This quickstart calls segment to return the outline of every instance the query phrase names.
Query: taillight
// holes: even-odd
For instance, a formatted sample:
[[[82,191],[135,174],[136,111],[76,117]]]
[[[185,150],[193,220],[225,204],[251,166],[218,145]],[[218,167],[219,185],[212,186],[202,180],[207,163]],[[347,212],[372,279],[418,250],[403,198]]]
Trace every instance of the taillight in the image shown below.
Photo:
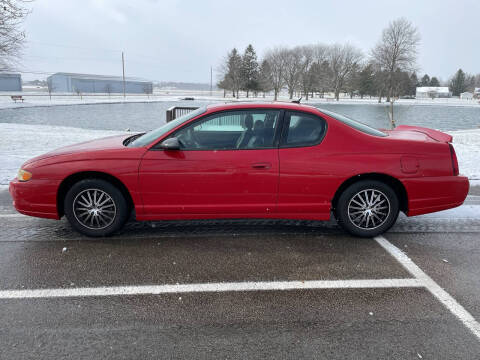
[[[452,164],[453,174],[455,176],[459,175],[459,170],[457,158],[453,145],[450,143],[449,142],[449,147],[450,151]]]

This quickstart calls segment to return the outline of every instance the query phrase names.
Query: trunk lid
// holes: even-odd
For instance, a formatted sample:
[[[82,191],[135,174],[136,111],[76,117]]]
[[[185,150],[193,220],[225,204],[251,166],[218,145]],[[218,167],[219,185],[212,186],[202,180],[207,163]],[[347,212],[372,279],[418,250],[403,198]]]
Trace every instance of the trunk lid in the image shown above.
[[[414,132],[423,134],[436,141],[440,142],[451,143],[453,138],[451,135],[444,133],[440,131],[422,127],[405,125],[400,125],[390,132],[390,133],[394,133],[398,131],[403,131]]]

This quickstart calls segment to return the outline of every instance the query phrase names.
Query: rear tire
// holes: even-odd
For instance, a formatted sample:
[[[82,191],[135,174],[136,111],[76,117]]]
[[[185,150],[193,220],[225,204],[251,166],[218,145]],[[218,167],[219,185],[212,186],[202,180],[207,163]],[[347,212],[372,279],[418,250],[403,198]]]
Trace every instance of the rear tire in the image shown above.
[[[391,228],[395,223],[399,213],[399,202],[398,197],[394,190],[389,186],[382,182],[374,180],[362,180],[351,185],[343,191],[338,200],[335,212],[336,219],[341,227],[350,234],[361,237],[373,237],[382,234]]]
[[[64,209],[66,217],[74,229],[81,233],[90,237],[102,237],[109,236],[122,228],[128,217],[128,205],[126,200],[121,191],[116,187],[107,181],[100,179],[84,179],[74,184],[67,193],[64,200]]]

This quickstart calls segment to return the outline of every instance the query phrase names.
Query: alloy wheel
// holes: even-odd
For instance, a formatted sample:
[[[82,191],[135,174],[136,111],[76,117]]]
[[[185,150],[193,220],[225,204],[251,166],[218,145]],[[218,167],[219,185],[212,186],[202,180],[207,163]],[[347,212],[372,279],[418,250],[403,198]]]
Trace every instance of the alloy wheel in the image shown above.
[[[104,229],[113,223],[115,219],[117,211],[115,203],[112,197],[104,191],[99,189],[86,189],[79,193],[75,198],[73,202],[73,213],[77,221],[82,225],[90,229],[97,230]]]
[[[375,229],[384,224],[390,214],[391,209],[388,197],[381,191],[374,189],[365,189],[355,194],[350,200],[348,204],[348,216],[352,224],[360,229],[369,230]]]

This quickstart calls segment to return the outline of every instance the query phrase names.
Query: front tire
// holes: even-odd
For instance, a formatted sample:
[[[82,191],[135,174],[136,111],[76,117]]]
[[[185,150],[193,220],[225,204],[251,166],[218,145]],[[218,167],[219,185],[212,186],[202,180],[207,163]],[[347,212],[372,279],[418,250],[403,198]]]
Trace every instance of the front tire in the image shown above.
[[[340,196],[338,200],[335,212],[336,217],[339,224],[343,229],[354,236],[365,237],[373,237],[382,234],[391,228],[395,223],[399,213],[399,202],[398,197],[394,190],[389,186],[382,182],[374,180],[363,180],[350,185]]]
[[[111,235],[122,228],[126,221],[128,216],[128,205],[121,191],[116,187],[110,183],[101,179],[84,179],[74,184],[67,193],[64,200],[64,209],[66,217],[74,229],[83,234],[92,237],[102,237]]]

